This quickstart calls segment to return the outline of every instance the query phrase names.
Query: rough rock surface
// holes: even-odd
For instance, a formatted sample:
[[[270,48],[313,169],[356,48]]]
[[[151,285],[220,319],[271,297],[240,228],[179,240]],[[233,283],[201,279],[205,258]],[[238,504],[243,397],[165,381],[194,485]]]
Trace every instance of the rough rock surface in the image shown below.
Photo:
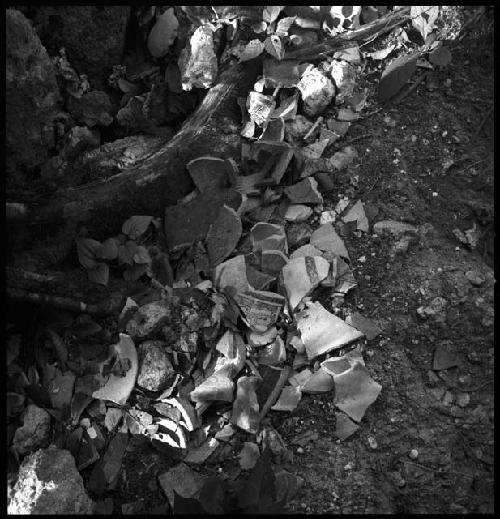
[[[165,349],[166,344],[161,341],[153,340],[151,341],[146,341],[139,345],[138,351],[140,360],[140,364],[137,382],[139,386],[150,391],[159,391],[167,381],[170,375],[174,372],[172,364]]]
[[[47,446],[49,442],[50,428],[50,415],[43,409],[31,403],[25,410],[23,420],[23,426],[17,429],[14,436],[13,444],[19,454],[24,455],[29,453],[37,449],[42,448]]]
[[[49,150],[54,147],[54,120],[58,114],[61,98],[55,75],[55,70],[48,54],[30,23],[21,12],[14,9],[6,9],[6,41],[10,42],[6,49],[6,155],[7,179],[23,178],[22,171],[28,172],[39,166],[48,158]]]
[[[92,514],[93,503],[85,491],[82,478],[76,469],[75,462],[69,451],[55,448],[53,445],[46,449],[39,450],[25,459],[20,467],[18,479],[13,489],[11,497],[8,503],[8,514],[78,514]]]
[[[312,67],[304,73],[301,80],[297,86],[301,93],[304,113],[309,116],[313,117],[320,114],[331,102],[335,94],[335,87],[331,80],[324,75],[316,67]]]
[[[100,89],[107,85],[107,78],[112,71],[112,66],[120,64],[125,42],[125,34],[131,7],[119,5],[115,6],[59,5],[57,7],[49,6],[40,7],[37,11],[34,22],[41,40],[51,55],[57,55],[60,47],[64,47],[69,61],[79,74],[87,74],[92,89]]]

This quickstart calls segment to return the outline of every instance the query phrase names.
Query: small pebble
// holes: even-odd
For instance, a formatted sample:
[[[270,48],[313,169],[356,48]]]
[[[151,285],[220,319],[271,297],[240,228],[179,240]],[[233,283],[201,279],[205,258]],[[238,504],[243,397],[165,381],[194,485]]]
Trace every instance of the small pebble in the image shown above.
[[[417,459],[419,454],[417,449],[412,449],[409,453],[409,457],[414,460]]]
[[[304,449],[302,447],[298,447],[296,451],[298,454],[302,454],[304,453]]]
[[[375,449],[377,449],[378,445],[376,439],[370,436],[367,438],[370,448]]]

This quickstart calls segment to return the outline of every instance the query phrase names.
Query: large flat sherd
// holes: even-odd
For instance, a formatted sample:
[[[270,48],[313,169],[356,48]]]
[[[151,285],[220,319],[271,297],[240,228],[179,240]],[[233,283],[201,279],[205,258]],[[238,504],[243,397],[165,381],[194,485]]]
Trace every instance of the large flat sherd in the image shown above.
[[[245,292],[251,288],[246,275],[247,267],[244,255],[238,255],[218,265],[215,270],[214,279],[214,283],[218,289],[223,290],[227,287],[233,287],[234,291],[239,292]]]
[[[229,256],[236,246],[241,236],[242,230],[242,224],[240,219],[235,210],[225,205],[220,209],[216,219],[209,228],[206,238],[207,251],[211,265],[216,266],[228,256]]]
[[[315,231],[313,233],[310,240],[311,245],[324,252],[329,251],[349,260],[349,254],[342,239],[339,237],[331,223],[323,224]]]
[[[285,303],[285,298],[272,292],[254,290],[236,294],[235,299],[243,312],[248,323],[251,329],[258,332],[264,332],[274,325]]]
[[[318,189],[317,181],[313,178],[308,177],[297,183],[284,189],[284,192],[292,204],[319,204],[323,203],[323,198]]]
[[[341,348],[354,341],[363,337],[362,333],[347,324],[341,319],[330,313],[319,303],[311,303],[307,303],[307,308],[296,314],[297,327],[301,334],[301,339],[305,346],[307,355],[310,360],[335,349]]]
[[[200,192],[204,192],[223,189],[229,186],[234,173],[232,165],[228,160],[209,156],[204,156],[191,160],[186,167],[194,183]]]

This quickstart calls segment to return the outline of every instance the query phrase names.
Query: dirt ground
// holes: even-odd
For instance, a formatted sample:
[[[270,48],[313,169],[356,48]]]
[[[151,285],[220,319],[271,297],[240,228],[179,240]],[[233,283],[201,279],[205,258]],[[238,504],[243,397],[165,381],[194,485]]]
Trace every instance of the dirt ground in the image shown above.
[[[376,112],[352,124],[345,140],[357,148],[360,164],[339,177],[335,190],[325,196],[325,204],[335,205],[341,196],[357,199],[379,211],[375,220],[392,219],[420,225],[428,224],[425,236],[405,253],[391,258],[392,239],[369,233],[345,238],[358,288],[347,296],[345,310],[357,308],[363,315],[379,322],[383,333],[362,347],[370,375],[383,386],[380,396],[367,411],[359,430],[343,442],[334,439],[335,411],[331,393],[304,396],[295,412],[286,415],[271,411],[267,419],[282,436],[293,455],[282,467],[303,479],[295,498],[287,504],[287,512],[331,513],[494,513],[494,453],[493,218],[493,115],[484,120],[493,105],[494,54],[492,37],[471,32],[463,41],[451,43],[453,62],[438,73],[438,86],[428,91],[425,81],[399,103],[378,110],[375,101],[365,112]],[[121,479],[111,494],[116,512],[126,503],[142,503],[147,513],[164,513],[168,504],[155,476],[168,470],[173,460],[152,450],[147,440],[132,438],[124,458]],[[431,370],[435,348],[446,344],[458,358],[458,366],[440,371]],[[229,478],[237,463],[237,454],[228,461],[210,461],[203,471]],[[452,230],[468,230],[475,224],[481,233],[478,246],[472,250],[458,241]],[[423,319],[416,310],[440,296],[448,302],[443,312]],[[369,65],[361,76],[374,99],[380,70]],[[475,270],[485,281],[480,287],[472,284],[464,273]],[[318,292],[314,296],[330,311],[333,304],[327,292]],[[312,441],[297,446],[293,439],[308,431]]]

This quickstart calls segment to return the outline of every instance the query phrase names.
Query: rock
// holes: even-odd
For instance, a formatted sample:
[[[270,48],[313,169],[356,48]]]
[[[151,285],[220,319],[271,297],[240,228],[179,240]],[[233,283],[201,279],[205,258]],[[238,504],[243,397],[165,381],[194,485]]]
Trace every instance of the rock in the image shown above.
[[[286,231],[288,244],[292,248],[302,245],[309,241],[313,231],[312,227],[306,223],[300,223],[298,224],[293,224],[288,226]]]
[[[171,318],[171,305],[166,301],[160,300],[162,301],[156,301],[143,305],[138,309],[130,321],[127,323],[126,328],[127,333],[133,338],[145,338],[149,336],[152,336],[162,328]]]
[[[89,151],[99,147],[100,145],[100,135],[98,130],[96,129],[91,130],[85,126],[75,126],[66,134],[65,139],[66,142],[63,149],[62,154],[65,160],[72,160],[76,158],[85,151]]]
[[[309,360],[335,349],[341,348],[354,341],[363,337],[362,333],[347,324],[341,319],[330,313],[319,303],[311,303],[307,303],[307,308],[296,315],[297,323],[297,328],[300,332],[302,341],[305,346],[307,355]]]
[[[165,234],[169,249],[172,252],[186,247],[192,244],[196,241],[205,239],[207,233],[211,225],[218,217],[220,208],[225,205],[237,211],[240,206],[242,199],[241,194],[231,189],[224,189],[216,192],[200,193],[193,199],[187,202],[171,206],[165,208]]]
[[[24,180],[23,173],[29,172],[46,161],[55,145],[55,128],[54,123],[60,109],[61,99],[53,65],[46,50],[42,45],[30,22],[17,9],[6,9],[6,84],[5,114],[6,120],[6,167],[8,180]]]
[[[278,334],[278,331],[276,327],[271,327],[266,332],[258,333],[260,332],[251,331],[248,335],[248,341],[249,345],[253,347],[257,347],[264,346],[273,342]]]
[[[170,48],[174,42],[178,34],[179,23],[173,8],[167,8],[161,15],[157,17],[156,21],[151,30],[148,36],[147,45],[149,51],[154,58],[160,58],[167,54]]]
[[[338,439],[342,441],[346,439],[356,432],[360,427],[347,417],[345,413],[337,412],[335,414],[336,420],[336,424],[335,435]]]
[[[258,355],[258,359],[259,365],[276,366],[286,360],[286,352],[284,343],[280,336],[277,336],[274,342],[259,349]]]
[[[26,458],[21,465],[17,481],[13,489],[11,498],[8,504],[8,514],[45,514],[49,515],[70,514],[92,514],[93,503],[85,491],[82,478],[76,469],[75,460],[67,450],[57,449],[54,445],[46,449],[39,450]]]
[[[334,60],[330,65],[330,73],[336,88],[335,104],[341,104],[346,97],[352,96],[355,84],[355,76],[356,76],[354,67],[347,62]]]
[[[330,267],[330,263],[326,260],[319,256],[313,257],[308,256],[304,257],[298,257],[289,261],[282,269],[283,282],[287,295],[290,307],[294,310],[303,297],[311,293],[328,274]]]
[[[329,223],[335,223],[336,218],[337,214],[335,210],[327,210],[329,211],[325,211],[321,212],[319,221],[320,225],[323,225]]]
[[[368,232],[369,228],[368,220],[365,214],[364,207],[361,201],[359,199],[356,203],[347,213],[342,219],[345,223],[353,221],[357,222],[357,229],[364,232]]]
[[[15,432],[13,442],[13,446],[20,455],[25,455],[30,453],[37,449],[43,448],[48,445],[50,438],[50,415],[43,409],[31,403],[25,410],[23,416],[23,426],[19,427]]]
[[[276,281],[276,277],[264,273],[259,271],[255,268],[251,266],[247,265],[246,273],[248,281],[252,287],[256,290],[268,290],[271,284]],[[271,252],[276,252],[275,250]]]
[[[293,121],[287,121],[285,124],[285,140],[293,144],[297,143],[302,140],[312,127],[313,123],[303,115],[298,114]]]
[[[179,59],[179,67],[181,71],[182,83],[183,90],[190,90],[194,87],[208,89],[213,85],[217,76],[218,66],[217,59],[214,48],[213,31],[208,25],[204,25],[197,28],[186,46],[181,52]]]
[[[100,89],[107,85],[107,79],[112,72],[113,66],[120,63],[125,46],[126,32],[131,7],[127,6],[106,6],[60,5],[55,8],[51,6],[44,6],[39,8],[35,18],[35,23],[41,40],[51,55],[57,55],[61,47],[65,48],[69,60],[78,73],[87,75],[93,88]]]
[[[113,120],[110,114],[112,107],[109,96],[104,91],[91,91],[84,94],[80,98],[70,97],[66,104],[67,111],[72,114],[77,121],[91,128],[96,125],[109,126]]]
[[[268,96],[251,90],[247,99],[247,107],[250,118],[250,120],[260,126],[264,125],[270,117],[276,106],[276,101],[272,96]]]
[[[330,143],[329,138],[321,138],[310,144],[302,148],[301,147],[301,152],[306,161],[315,160],[322,158],[323,153],[326,148]]]
[[[343,122],[351,122],[356,120],[359,119],[359,114],[354,112],[351,108],[340,108],[337,114],[337,120]]]
[[[291,204],[288,208],[284,216],[285,220],[292,222],[302,222],[307,220],[311,216],[313,212],[311,208],[305,205],[301,204]]]
[[[473,286],[480,286],[485,283],[485,279],[478,271],[472,270],[465,272],[465,276],[468,280]]]
[[[373,232],[377,234],[381,234],[384,232],[388,232],[397,237],[407,232],[417,232],[417,228],[412,225],[392,220],[384,220],[378,222],[373,225]]]
[[[335,87],[330,79],[329,79],[316,68],[311,65],[304,73],[297,87],[300,91],[303,102],[303,109],[305,114],[312,117],[320,114],[331,102],[335,93]]]
[[[343,148],[337,152],[329,159],[329,163],[331,167],[337,170],[341,170],[347,168],[352,165],[354,161],[358,156],[356,149],[352,146],[348,146]]]
[[[317,394],[331,391],[334,387],[334,382],[333,378],[324,368],[320,367],[307,381],[303,386],[301,386],[302,393]]]
[[[331,223],[329,223],[321,226],[315,231],[313,233],[310,240],[310,244],[324,252],[332,252],[339,256],[349,260],[348,252],[342,240],[335,231]]]
[[[314,177],[317,182],[320,189],[325,192],[331,192],[335,187],[332,174],[326,171],[319,171],[314,174]]]
[[[250,232],[250,236],[253,252],[268,250],[277,250],[287,254],[288,252],[288,248],[287,239],[284,228],[282,225],[259,222],[253,226]]]
[[[230,255],[235,248],[241,236],[242,230],[242,224],[240,219],[235,210],[225,205],[219,209],[219,213],[216,219],[212,224],[209,229],[205,240],[208,254],[211,266],[215,266],[222,262],[226,257]]]
[[[296,184],[285,188],[284,192],[292,203],[293,204],[323,204],[323,198],[317,188],[318,185],[315,179],[308,177]]]
[[[151,391],[158,391],[163,389],[169,378],[174,373],[174,369],[165,349],[166,345],[163,341],[156,340],[142,342],[138,347],[139,365],[139,371],[137,379],[137,384],[144,389]]]

